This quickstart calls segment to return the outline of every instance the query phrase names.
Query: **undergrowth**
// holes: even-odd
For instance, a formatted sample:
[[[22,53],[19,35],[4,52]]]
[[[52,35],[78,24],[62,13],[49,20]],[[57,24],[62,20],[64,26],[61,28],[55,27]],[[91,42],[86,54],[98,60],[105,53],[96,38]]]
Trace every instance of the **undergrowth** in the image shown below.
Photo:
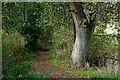
[[[68,69],[67,71],[68,73],[68,78],[74,78],[81,77],[82,78],[83,77],[96,79],[97,77],[97,79],[104,78],[108,78],[112,80],[113,79],[118,79],[119,76],[114,72],[108,71],[107,69],[105,70],[98,70],[100,69],[98,66],[98,69],[93,69],[95,68],[90,67],[90,70],[85,68],[83,68],[83,70]],[[64,66],[69,65],[69,61],[70,55],[68,55],[66,50],[65,49],[61,50],[57,49],[59,50],[57,50],[54,49],[50,51],[49,56],[51,60],[52,65],[57,69],[59,70],[60,68],[60,66]],[[66,70],[63,70],[64,73]]]
[[[67,55],[67,51],[65,50],[57,50],[58,52],[55,51],[55,50],[51,50],[49,54],[49,58],[50,58],[53,65],[59,66],[68,65],[69,63],[69,55]],[[69,54],[69,53],[68,52],[68,54]]]
[[[78,71],[80,70],[71,69],[70,71],[69,69],[68,76],[70,79],[72,76],[76,77],[76,76],[80,77],[93,78],[99,78],[97,79],[102,78],[118,79],[119,77],[119,75],[117,75],[113,72],[110,72],[106,70],[91,70],[93,71],[89,70],[84,70]]]
[[[2,77],[3,79],[7,79],[12,78],[12,79],[23,78],[39,78],[40,75],[33,73],[33,69],[32,64],[33,59],[37,56],[37,54],[32,52],[28,49],[24,47],[25,43],[26,43],[24,39],[25,38],[21,36],[19,32],[15,31],[10,32],[12,33],[7,33],[4,31],[2,31]]]

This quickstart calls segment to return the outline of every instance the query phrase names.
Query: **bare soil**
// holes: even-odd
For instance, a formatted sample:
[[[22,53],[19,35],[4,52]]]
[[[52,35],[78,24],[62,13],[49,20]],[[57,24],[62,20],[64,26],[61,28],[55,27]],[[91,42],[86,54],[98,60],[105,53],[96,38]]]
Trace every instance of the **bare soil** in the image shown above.
[[[35,73],[37,73],[41,75],[45,75],[45,74],[49,69],[50,71],[52,66],[53,67],[48,56],[49,51],[42,51],[38,52],[38,54],[40,56],[37,56],[35,62],[33,64],[35,69]],[[50,78],[66,78],[67,76],[65,72],[64,74],[60,68],[60,70],[54,69],[53,70],[51,74],[49,74]]]
[[[36,58],[35,63],[34,61],[33,65],[35,69],[34,72],[40,74],[41,75],[45,75],[45,74],[49,69],[51,72],[49,75],[48,73],[49,77],[50,78],[70,78],[68,77],[68,73],[70,69],[70,67],[68,66],[59,66],[59,69],[53,67],[56,67],[54,66],[53,66],[48,56],[48,53],[51,51],[40,51],[39,50],[38,55]],[[70,77],[75,78],[84,78],[80,75],[73,75]],[[53,70],[51,70],[51,68],[52,66]]]

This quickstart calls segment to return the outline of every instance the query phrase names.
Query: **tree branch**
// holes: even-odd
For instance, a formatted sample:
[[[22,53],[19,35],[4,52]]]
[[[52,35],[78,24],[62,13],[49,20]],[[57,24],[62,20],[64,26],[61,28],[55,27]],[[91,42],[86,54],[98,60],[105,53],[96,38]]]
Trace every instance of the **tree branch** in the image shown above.
[[[72,11],[76,13],[76,15],[77,13],[79,17],[80,15],[80,18],[84,18],[87,19],[87,18],[83,10],[84,9],[82,5],[82,2],[70,2],[69,5]]]
[[[118,37],[118,35],[110,35],[112,34],[101,35],[93,34],[93,36],[106,37],[104,36],[113,37]]]
[[[105,8],[102,6],[98,8],[98,10],[91,15],[90,19],[94,19],[92,18],[99,12]]]

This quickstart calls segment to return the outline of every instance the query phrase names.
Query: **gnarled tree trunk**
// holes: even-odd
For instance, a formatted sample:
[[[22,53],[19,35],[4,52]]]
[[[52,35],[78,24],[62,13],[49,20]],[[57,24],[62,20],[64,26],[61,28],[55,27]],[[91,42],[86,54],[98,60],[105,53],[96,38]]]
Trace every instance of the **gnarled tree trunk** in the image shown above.
[[[87,18],[83,10],[82,4],[77,2],[74,3],[68,3],[70,4],[70,8],[75,12],[72,13],[76,29],[76,39],[74,44],[72,53],[71,58],[71,65],[73,65],[77,67],[82,67],[84,66],[88,56],[90,48],[91,38],[94,28],[95,27],[91,25],[91,21],[89,24]]]

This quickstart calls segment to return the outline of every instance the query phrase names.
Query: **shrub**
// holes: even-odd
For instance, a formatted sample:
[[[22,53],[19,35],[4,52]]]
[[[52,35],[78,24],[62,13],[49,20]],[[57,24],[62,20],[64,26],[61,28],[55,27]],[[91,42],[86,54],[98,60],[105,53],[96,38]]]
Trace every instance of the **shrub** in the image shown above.
[[[111,37],[105,36],[106,37],[102,36],[103,37],[97,36],[93,36],[92,39],[91,45],[91,49],[90,54],[88,60],[91,66],[95,66],[99,67],[106,66],[106,63],[108,63],[108,58],[106,57],[112,57],[117,58],[118,51],[117,53],[117,51],[118,45],[116,40],[115,37]],[[115,61],[113,60],[112,60],[113,62]]]
[[[10,33],[5,33],[5,31],[2,31],[3,36],[2,37],[2,42],[3,46],[2,51],[2,64],[3,72],[2,70],[3,76],[3,78],[26,78],[26,77],[28,78],[32,76],[32,68],[30,60],[34,58],[36,55],[37,57],[36,53],[32,53],[29,51],[30,50],[24,47],[25,44],[24,37],[21,36],[19,32],[15,31],[13,31]]]

